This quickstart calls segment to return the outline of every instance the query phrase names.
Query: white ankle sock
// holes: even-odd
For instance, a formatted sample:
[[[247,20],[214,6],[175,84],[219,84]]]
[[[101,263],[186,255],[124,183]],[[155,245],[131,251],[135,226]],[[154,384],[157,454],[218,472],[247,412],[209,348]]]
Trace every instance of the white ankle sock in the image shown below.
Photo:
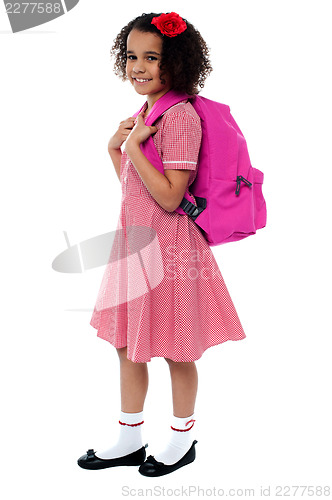
[[[105,450],[95,453],[97,457],[104,459],[109,459],[124,456],[138,450],[143,446],[142,441],[141,430],[143,422],[143,411],[138,413],[126,413],[121,411],[120,414],[119,432],[118,439],[115,445]]]
[[[190,448],[193,442],[192,429],[195,421],[194,414],[189,417],[181,418],[173,416],[168,444],[166,446],[160,453],[154,454],[155,459],[167,465],[173,464],[180,460]]]

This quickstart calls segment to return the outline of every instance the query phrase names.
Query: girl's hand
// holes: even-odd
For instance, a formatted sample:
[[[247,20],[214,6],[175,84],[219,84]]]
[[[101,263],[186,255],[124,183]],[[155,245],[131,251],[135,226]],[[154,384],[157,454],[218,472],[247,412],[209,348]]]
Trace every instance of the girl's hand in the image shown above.
[[[126,142],[126,147],[128,143],[138,146],[143,142],[151,135],[157,132],[158,128],[154,126],[146,126],[144,122],[144,111],[137,116],[135,125],[130,133]]]
[[[108,146],[108,150],[115,149],[119,149],[125,140],[126,140],[134,126],[135,122],[135,118],[131,117],[130,117],[125,120],[121,121],[119,127],[117,131],[111,138],[109,141]]]

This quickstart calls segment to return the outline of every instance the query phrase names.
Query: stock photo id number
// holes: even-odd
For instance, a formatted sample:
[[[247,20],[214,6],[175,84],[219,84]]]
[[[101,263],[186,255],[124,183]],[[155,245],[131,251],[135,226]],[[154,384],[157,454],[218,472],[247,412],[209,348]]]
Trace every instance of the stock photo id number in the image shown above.
[[[330,497],[331,493],[331,486],[318,485],[314,486],[304,485],[275,485],[261,486],[254,488],[222,488],[217,486],[205,487],[197,485],[191,485],[174,488],[169,488],[164,486],[156,485],[152,488],[133,488],[127,485],[123,485],[121,492],[123,497],[173,497],[193,497],[197,498],[204,497],[241,497],[245,498],[262,497],[282,498],[286,497],[301,498],[308,498],[312,497],[317,498],[326,497]]]
[[[8,2],[4,0],[5,7],[12,31],[14,33],[26,30],[30,28],[44,24],[49,22],[56,18],[65,14],[76,6],[79,2],[79,0],[61,0],[42,2],[23,2],[19,1],[15,2]]]

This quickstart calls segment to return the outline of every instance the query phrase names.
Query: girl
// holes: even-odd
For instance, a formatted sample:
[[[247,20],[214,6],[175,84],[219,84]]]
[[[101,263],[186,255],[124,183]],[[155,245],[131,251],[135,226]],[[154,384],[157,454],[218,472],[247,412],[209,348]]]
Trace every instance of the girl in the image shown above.
[[[121,30],[114,42],[112,53],[115,58],[115,72],[124,80],[128,79],[138,94],[146,96],[146,104],[136,120],[132,117],[125,119],[109,142],[108,149],[122,188],[121,210],[116,235],[90,323],[97,331],[97,335],[111,343],[117,350],[120,362],[121,405],[118,441],[108,449],[98,452],[91,449],[77,461],[80,466],[89,469],[97,469],[122,465],[140,465],[139,472],[146,476],[158,476],[169,473],[195,460],[195,443],[193,437],[195,418],[194,411],[198,380],[195,363],[209,347],[231,340],[240,340],[246,337],[230,296],[208,243],[191,217],[175,212],[188,188],[195,178],[202,134],[200,118],[187,98],[170,108],[151,126],[145,126],[145,120],[156,102],[171,89],[184,92],[190,96],[197,94],[211,70],[207,45],[193,25],[173,12],[165,14],[144,14],[136,18]],[[172,386],[173,412],[168,440],[163,450],[146,458],[145,447],[142,443],[143,408],[148,386],[148,363],[152,357],[164,357],[169,366]],[[164,175],[159,172],[141,151],[140,145],[151,135],[164,167]]]

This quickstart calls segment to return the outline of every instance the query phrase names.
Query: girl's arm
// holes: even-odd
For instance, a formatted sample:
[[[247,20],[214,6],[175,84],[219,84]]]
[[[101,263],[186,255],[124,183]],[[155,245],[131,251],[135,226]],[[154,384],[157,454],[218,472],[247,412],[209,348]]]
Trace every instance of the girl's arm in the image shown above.
[[[172,212],[179,206],[185,193],[190,174],[190,170],[168,170],[167,175],[161,174],[150,162],[141,151],[140,146],[141,141],[134,134],[126,140],[125,150],[149,192],[161,207],[167,211]],[[147,127],[144,125],[147,129],[156,129],[156,127]],[[153,132],[151,131],[146,138]]]
[[[121,161],[122,153],[120,148],[116,149],[114,149],[109,146],[108,149],[108,151],[112,160],[113,164],[115,168],[116,173],[120,181],[120,173]]]
[[[123,143],[127,138],[131,131],[134,126],[134,118],[130,117],[120,123],[119,127],[117,131],[111,138],[108,144],[108,151],[110,155],[116,171],[117,175],[120,181],[120,173],[121,161],[122,153],[120,148]]]
[[[169,174],[164,175],[157,170],[145,156],[140,149],[140,144],[148,138],[152,134],[157,132],[157,127],[153,126],[146,126],[144,120],[144,112],[141,112],[136,119],[136,124],[126,140],[125,146],[125,150],[149,192],[159,205],[167,211],[172,212],[178,207],[181,202],[186,189],[189,178],[190,172],[183,170],[174,171]]]

